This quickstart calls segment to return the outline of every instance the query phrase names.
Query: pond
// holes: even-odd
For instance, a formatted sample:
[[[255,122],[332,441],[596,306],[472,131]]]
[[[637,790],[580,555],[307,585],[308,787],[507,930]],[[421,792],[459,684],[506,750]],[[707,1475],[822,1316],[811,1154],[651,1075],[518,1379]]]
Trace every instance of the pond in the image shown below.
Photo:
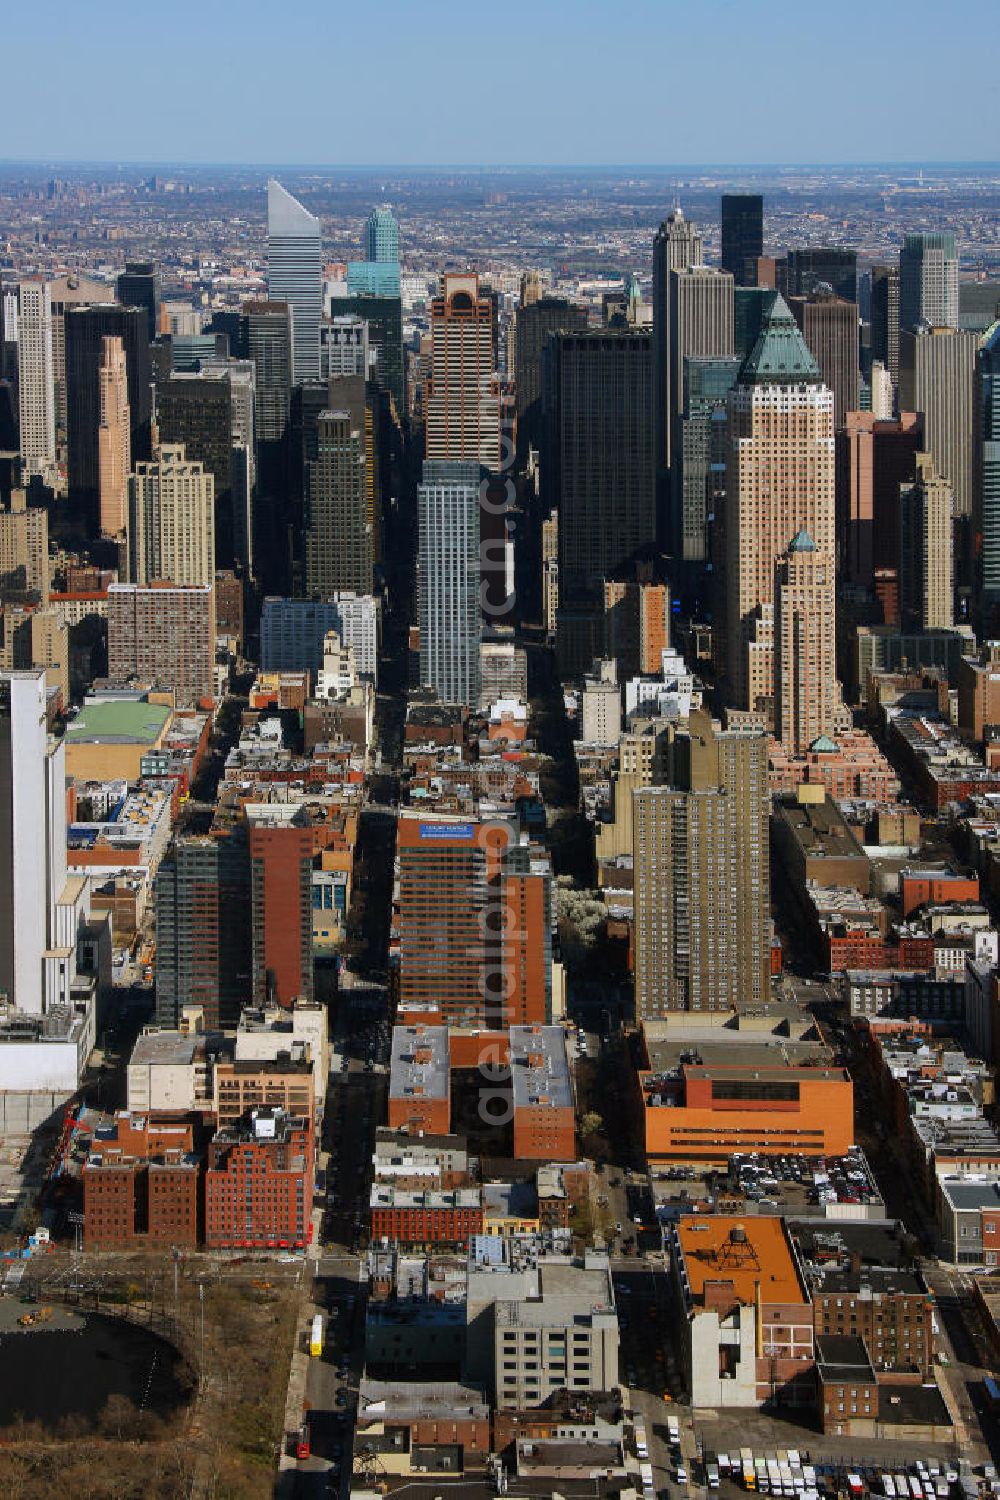
[[[137,1410],[168,1420],[188,1400],[192,1390],[191,1371],[177,1349],[154,1332],[116,1318],[89,1312],[81,1315],[56,1306],[50,1321],[30,1329],[10,1328],[10,1318],[0,1317],[0,1429],[20,1419],[52,1427],[68,1416],[97,1429],[109,1398],[124,1398]],[[111,1406],[125,1409],[120,1399]]]

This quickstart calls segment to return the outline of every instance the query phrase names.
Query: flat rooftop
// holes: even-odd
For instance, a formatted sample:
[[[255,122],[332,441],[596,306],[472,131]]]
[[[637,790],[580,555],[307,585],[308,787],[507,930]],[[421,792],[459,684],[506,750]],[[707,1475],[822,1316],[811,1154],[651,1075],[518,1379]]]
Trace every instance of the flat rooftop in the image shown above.
[[[686,1216],[677,1220],[676,1233],[688,1279],[691,1300],[697,1304],[703,1300],[707,1282],[727,1281],[733,1284],[735,1294],[743,1305],[753,1305],[759,1288],[761,1297],[768,1302],[805,1303],[806,1299],[781,1220],[768,1217],[737,1219],[724,1216]]]
[[[571,1109],[574,1103],[572,1083],[563,1029],[558,1026],[537,1026],[522,1025],[510,1027],[510,1063],[514,1109],[546,1105],[551,1108]]]
[[[206,1054],[208,1038],[214,1034],[206,1033],[183,1033],[178,1030],[148,1030],[137,1038],[128,1065],[155,1066],[189,1066],[200,1056]],[[221,1044],[221,1034],[215,1034],[215,1039]]]
[[[852,832],[836,804],[828,799],[821,803],[803,804],[796,802],[779,802],[776,807],[776,814],[787,824],[806,857],[848,858],[866,859],[864,851]]]
[[[171,717],[172,710],[163,705],[127,699],[86,703],[66,727],[66,746],[87,743],[134,744],[149,745],[155,743]]]
[[[390,1099],[421,1098],[442,1100],[448,1098],[450,1058],[447,1026],[414,1025],[393,1027],[390,1067]]]

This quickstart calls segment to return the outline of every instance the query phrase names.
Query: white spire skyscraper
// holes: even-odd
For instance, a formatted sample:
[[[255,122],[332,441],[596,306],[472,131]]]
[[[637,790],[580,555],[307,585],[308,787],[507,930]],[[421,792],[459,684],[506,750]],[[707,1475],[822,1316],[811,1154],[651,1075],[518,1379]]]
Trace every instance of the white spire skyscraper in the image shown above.
[[[275,180],[268,181],[268,297],[271,302],[286,302],[290,308],[292,324],[292,366],[294,383],[320,378],[320,323],[322,308],[321,234],[319,221]]]

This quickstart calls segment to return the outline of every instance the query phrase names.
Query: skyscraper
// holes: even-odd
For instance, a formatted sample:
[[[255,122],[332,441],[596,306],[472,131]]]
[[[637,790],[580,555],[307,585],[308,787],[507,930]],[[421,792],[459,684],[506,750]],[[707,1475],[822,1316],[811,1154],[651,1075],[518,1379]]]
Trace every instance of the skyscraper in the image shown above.
[[[201,463],[214,482],[216,565],[222,567],[232,566],[235,531],[234,514],[238,480],[233,434],[234,422],[233,389],[228,373],[201,371],[194,373],[178,373],[159,383],[157,390],[157,413],[161,443],[182,446],[188,461]]]
[[[835,556],[835,506],[834,403],[832,391],[822,383],[818,366],[780,294],[774,293],[754,349],[745,361],[728,402],[728,443],[725,512],[726,593],[727,614],[725,635],[730,689],[737,704],[747,710],[765,710],[773,695],[773,596],[776,562],[799,531],[805,529],[821,553]]]
[[[670,468],[673,418],[679,397],[671,387],[672,369],[670,319],[671,301],[671,273],[702,264],[703,254],[701,237],[695,225],[686,220],[679,206],[662,222],[654,240],[653,263],[654,396],[656,412],[656,464],[658,473],[663,477]],[[667,481],[661,478],[661,487]]]
[[[51,301],[49,284],[40,278],[20,282],[18,289],[18,380],[20,423],[20,445],[24,476],[44,475],[56,462],[55,400]]]
[[[789,306],[818,365],[823,382],[834,392],[834,427],[839,430],[844,424],[846,413],[859,409],[859,326],[857,304],[820,291],[811,297],[794,297],[789,299]]]
[[[949,630],[954,624],[953,593],[953,543],[952,498],[950,487],[936,471],[931,454],[919,453],[916,457],[916,480],[900,487],[900,513],[899,597],[903,630],[920,631]]]
[[[113,683],[137,682],[175,693],[177,705],[186,706],[214,697],[215,637],[214,580],[212,585],[188,586],[160,583],[143,586],[132,584],[111,584],[108,593],[108,674]]]
[[[296,382],[317,378],[319,374],[319,328],[322,306],[321,230],[319,221],[275,180],[270,178],[267,185],[268,229],[268,262],[267,285],[269,302],[287,302],[291,312],[293,343],[293,375]]]
[[[475,706],[479,700],[481,620],[480,495],[482,469],[476,462],[444,462],[428,460],[424,462],[422,482],[418,488],[419,546],[420,662],[421,683],[432,687],[443,701]]]
[[[723,194],[721,201],[721,267],[732,274],[737,286],[752,286],[755,282],[755,263],[763,253],[763,196],[759,194]]]
[[[117,536],[125,530],[128,514],[128,483],[131,466],[131,439],[126,360],[121,339],[117,337],[105,337],[102,341],[102,356],[99,372],[100,420],[98,435],[100,530],[105,536]]]
[[[742,362],[738,356],[724,358],[684,357],[682,371],[684,404],[678,425],[675,461],[672,470],[672,508],[680,531],[674,552],[675,566],[692,564],[700,567],[709,562],[709,525],[724,495],[726,400],[736,381]]]
[[[425,451],[428,460],[475,462],[496,473],[500,465],[500,404],[494,333],[494,307],[491,298],[481,295],[477,274],[445,274],[441,295],[433,300],[431,308],[432,352],[428,389]]]
[[[899,320],[901,330],[914,330],[920,322],[943,328],[957,328],[959,307],[958,278],[959,265],[955,237],[952,233],[906,233],[899,260]]]
[[[516,330],[515,361],[518,452],[524,459],[530,448],[538,448],[542,439],[542,366],[543,354],[549,336],[555,332],[584,330],[587,326],[587,314],[584,308],[559,298],[540,296],[517,309],[515,325]]]
[[[148,340],[151,344],[160,333],[160,288],[158,268],[154,262],[126,262],[125,270],[117,278],[117,300],[123,306],[144,308],[147,318]]]
[[[312,952],[312,889],[313,828],[301,819],[297,811],[284,807],[254,811],[249,832],[251,875],[251,938],[253,1001],[259,1005],[277,1004],[289,1008],[298,999],[312,1001],[314,992]]]
[[[241,315],[240,355],[253,361],[255,372],[256,430],[261,459],[262,484],[265,468],[263,452],[269,445],[281,444],[288,434],[292,378],[291,319],[288,304],[283,302],[255,301],[244,304]]]
[[[841,717],[842,701],[836,674],[835,569],[834,554],[819,552],[808,533],[800,531],[777,563],[775,589],[774,660],[775,694],[775,734],[790,755],[803,755],[817,738],[834,733]]]
[[[680,447],[684,434],[682,418],[684,409],[684,365],[688,358],[728,357],[734,354],[734,284],[730,273],[700,265],[671,271],[669,279],[669,358],[668,381],[672,435],[668,452],[672,472],[670,487],[671,502],[679,498],[679,473],[683,463]],[[674,560],[674,575],[680,583],[681,562],[685,546],[685,518],[681,508],[672,502],[669,520],[663,540]]]
[[[551,864],[542,849],[520,843],[513,827],[497,820],[486,824],[432,818],[401,817],[398,835],[399,885],[399,981],[401,1005],[437,1006],[445,1023],[491,1030],[518,1024],[545,1024],[551,1020]]]
[[[806,247],[789,251],[787,258],[786,295],[810,297],[826,289],[836,297],[857,303],[857,252],[853,249],[838,247]]]
[[[970,516],[972,505],[973,392],[979,336],[975,332],[922,324],[916,331],[901,330],[899,400],[900,408],[924,413],[924,447],[933,457],[938,474],[951,485],[956,517]]]
[[[981,539],[978,586],[981,627],[984,633],[994,636],[996,611],[1000,603],[1000,322],[992,326],[983,337],[977,355],[974,420],[974,529]]]
[[[894,388],[898,386],[899,377],[900,289],[900,275],[898,266],[886,265],[874,265],[872,270],[871,317],[871,352],[873,361],[878,360],[888,369]]]
[[[399,263],[399,227],[389,205],[381,205],[374,208],[366,221],[365,230],[365,247],[367,260],[373,262]]]
[[[306,591],[312,598],[328,598],[341,588],[368,595],[372,590],[374,554],[372,526],[369,517],[366,466],[364,381],[357,379],[345,383],[357,388],[360,398],[351,408],[325,409],[319,416],[316,460],[310,465],[306,536]]]
[[[65,321],[68,311],[74,307],[116,302],[114,286],[77,273],[71,273],[54,279],[50,284],[52,319],[53,368],[56,393],[56,422],[57,444],[64,444],[66,439],[67,404],[66,387]]]
[[[636,953],[635,980],[637,1015],[647,1022],[675,1011],[713,1012],[756,1009],[767,1005],[770,993],[767,741],[764,736],[717,731],[708,715],[699,710],[691,713],[687,732],[678,734],[669,748],[667,785],[638,787],[633,796],[633,841]]]
[[[159,1026],[176,1028],[184,1005],[202,1006],[206,1029],[234,1028],[251,993],[251,887],[247,829],[243,823],[209,836],[181,837],[170,846],[157,872],[155,887],[156,929],[156,1016]]]
[[[836,474],[838,565],[846,582],[871,589],[875,571],[898,568],[899,546],[899,498],[901,485],[916,478],[916,456],[923,446],[923,420],[917,413],[903,411],[896,420],[882,421],[869,412],[848,412],[844,428],[836,437]]]
[[[65,315],[68,473],[70,503],[91,534],[96,534],[100,524],[100,488],[99,433],[101,405],[100,371],[105,337],[119,337],[125,354],[130,422],[130,443],[132,463],[151,457],[152,377],[145,310],[104,304],[71,308]]]
[[[46,716],[46,678],[44,670],[0,671],[0,994],[25,1014],[41,1016],[53,1001],[62,998],[59,971],[69,979],[75,972],[76,904],[60,912],[67,871],[65,759],[63,741],[48,739]],[[72,957],[46,963],[46,950],[57,945],[74,949]],[[89,913],[86,881],[82,896]],[[66,917],[66,928],[59,927],[60,916]]]
[[[6,510],[0,508],[0,598],[14,598],[19,602],[49,604],[50,568],[48,550],[48,510],[43,506],[27,506],[25,490],[12,489],[10,507]]]
[[[559,650],[562,669],[572,675],[585,669],[599,652],[603,625],[603,582],[639,549],[651,547],[656,538],[652,337],[648,331],[603,329],[556,335],[550,344],[549,380],[546,395],[546,441],[542,471],[559,512]]]
[[[358,294],[345,297],[336,297],[331,300],[332,315],[352,315],[362,319],[368,327],[368,348],[374,360],[373,376],[380,389],[388,393],[394,403],[397,422],[402,422],[406,410],[404,364],[402,330],[402,304],[399,296]]]
[[[181,585],[213,585],[215,577],[215,532],[214,481],[201,462],[189,459],[182,444],[162,443],[152,461],[138,463],[128,483],[129,514],[128,535],[130,581],[145,586],[158,579]]]

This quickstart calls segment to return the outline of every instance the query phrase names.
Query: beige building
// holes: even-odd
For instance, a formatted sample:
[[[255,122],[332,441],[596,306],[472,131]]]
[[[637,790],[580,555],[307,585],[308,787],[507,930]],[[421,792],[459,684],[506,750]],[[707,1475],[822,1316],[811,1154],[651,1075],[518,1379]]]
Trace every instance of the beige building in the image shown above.
[[[215,699],[215,620],[213,584],[185,586],[157,582],[146,587],[129,584],[113,584],[108,591],[108,676],[116,684],[135,683],[172,692],[178,707]]]
[[[547,631],[551,635],[555,634],[559,595],[558,558],[558,512],[554,509],[542,523],[542,587],[543,615]]]
[[[478,274],[445,274],[441,295],[433,300],[431,310],[431,367],[426,399],[426,459],[476,461],[495,473],[500,468],[500,398],[494,337],[494,304],[489,297],[481,295]]]
[[[49,572],[47,511],[41,507],[27,507],[25,490],[15,488],[12,492],[10,510],[0,509],[0,584],[6,583],[8,587],[38,595],[40,604],[47,605],[49,597]]]
[[[951,485],[955,516],[968,516],[972,510],[973,398],[977,350],[980,334],[946,327],[922,327],[914,332],[901,331],[899,399],[901,408],[924,413],[924,445],[932,456],[939,475]]]
[[[835,604],[835,565],[833,555],[819,552],[804,530],[793,541],[777,565],[774,643],[775,653],[775,734],[791,755],[803,754],[818,736],[833,735],[843,721],[843,702],[836,674]]]
[[[47,687],[60,689],[64,706],[69,704],[69,631],[57,611],[51,608],[28,609],[18,606],[8,606],[0,611],[0,670],[45,668]]]
[[[951,630],[954,623],[953,594],[953,510],[951,485],[937,472],[931,453],[917,453],[916,458],[917,475],[915,484],[902,486],[900,492],[900,539],[899,594],[903,628],[922,631]]]
[[[589,745],[616,746],[621,732],[622,715],[621,690],[618,681],[616,660],[606,658],[595,662],[592,673],[584,677],[581,713],[581,736],[583,743]]]
[[[103,535],[118,536],[126,530],[128,518],[128,489],[131,466],[131,436],[126,361],[122,339],[111,336],[102,339],[102,361],[99,369],[100,415],[98,439],[100,525]]]
[[[512,1268],[510,1250],[506,1244],[498,1257],[486,1265],[470,1267],[467,1285],[466,1363],[471,1375],[493,1386],[494,1405],[503,1409],[537,1407],[556,1391],[613,1391],[619,1380],[619,1330],[612,1282],[606,1256],[592,1255],[582,1262],[547,1260],[519,1271]]]
[[[267,1060],[221,1060],[214,1067],[214,1092],[215,1110],[220,1128],[233,1125],[252,1109],[261,1106],[280,1109],[309,1121],[313,1120],[314,1104],[313,1074],[310,1062],[302,1057],[285,1056]]]
[[[44,475],[54,466],[56,459],[55,406],[53,370],[51,287],[43,278],[22,281],[18,288],[18,336],[17,349],[20,446],[24,476]]]
[[[835,556],[835,487],[834,396],[822,382],[819,369],[782,297],[776,293],[755,345],[728,400],[729,445],[727,463],[724,552],[725,558],[727,671],[732,702],[743,710],[769,711],[774,691],[773,622],[776,564],[792,538],[805,529],[820,553]]]
[[[619,744],[619,763],[617,772],[612,774],[613,821],[596,824],[596,853],[598,861],[633,854],[633,794],[639,788],[657,784],[663,780],[664,749],[672,729],[659,720],[633,721],[632,728],[621,737]]]
[[[215,561],[214,479],[201,462],[187,459],[183,444],[162,444],[154,460],[139,463],[129,482],[129,511],[128,532],[130,581],[143,586],[162,579],[181,586],[197,587],[207,585],[214,589]]]
[[[667,747],[666,785],[638,788],[633,796],[633,828],[636,1014],[646,1022],[673,1011],[724,1011],[758,1009],[767,1004],[770,994],[770,938],[767,739],[764,735],[718,731],[706,712],[692,712],[687,733],[678,733]]]

